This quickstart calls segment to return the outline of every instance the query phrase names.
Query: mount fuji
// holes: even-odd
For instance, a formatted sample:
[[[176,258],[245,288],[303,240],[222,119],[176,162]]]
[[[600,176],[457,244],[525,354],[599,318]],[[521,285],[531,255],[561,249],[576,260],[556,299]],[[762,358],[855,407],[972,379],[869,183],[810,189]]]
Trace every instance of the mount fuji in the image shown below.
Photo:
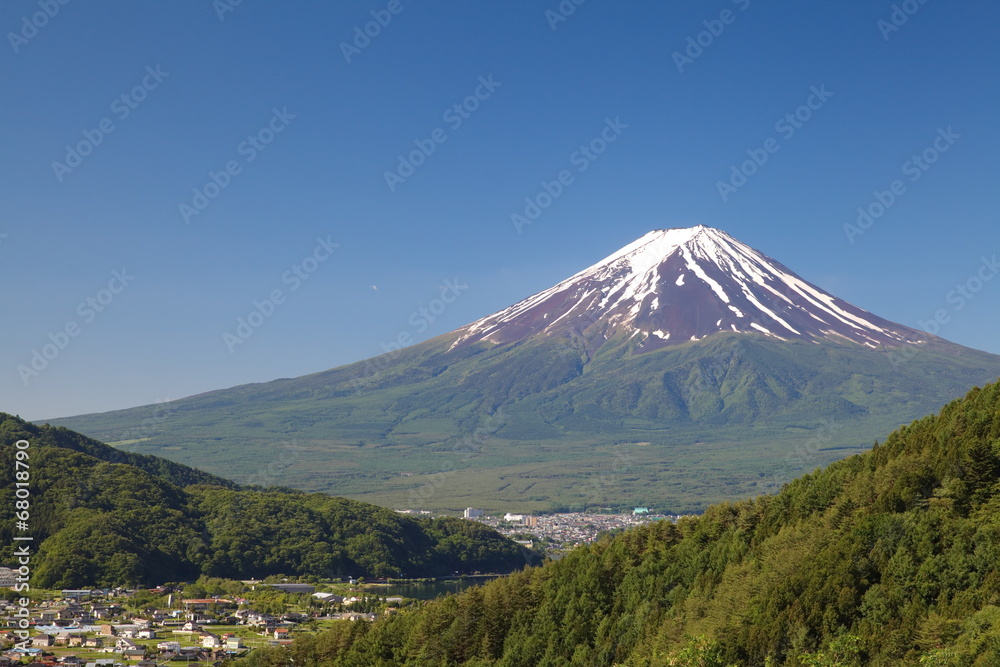
[[[900,424],[938,410],[942,404],[1000,376],[1000,356],[966,348],[876,316],[809,283],[787,267],[721,231],[703,226],[653,231],[558,284],[455,331],[379,357],[301,377],[223,389],[159,405],[51,420],[125,449],[169,458],[247,484],[275,485],[333,493],[398,508],[452,510],[473,507],[527,511],[644,506],[675,512],[697,511],[713,502],[773,491],[789,479],[870,446]]]
[[[496,343],[513,343],[535,335],[556,336],[572,333],[591,333],[606,338],[621,331],[637,337],[642,352],[702,339],[719,332],[758,333],[780,340],[799,339],[849,341],[871,347],[926,343],[927,335],[885,320],[852,305],[803,280],[783,265],[716,229],[700,226],[686,229],[669,229],[650,232],[607,258],[560,283],[506,309],[460,329],[456,346],[484,340]]]

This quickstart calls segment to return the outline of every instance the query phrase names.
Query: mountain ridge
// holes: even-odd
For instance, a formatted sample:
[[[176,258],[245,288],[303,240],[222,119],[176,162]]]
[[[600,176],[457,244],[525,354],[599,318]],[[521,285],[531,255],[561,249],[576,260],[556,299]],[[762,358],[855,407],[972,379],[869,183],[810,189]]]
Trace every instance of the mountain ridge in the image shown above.
[[[896,325],[817,291],[778,263],[714,230],[696,228],[651,234],[553,287],[460,329],[386,355],[313,374],[209,392],[167,404],[54,420],[134,452],[157,453],[245,482],[273,464],[275,450],[289,460],[263,482],[344,495],[395,507],[459,511],[469,506],[530,511],[638,504],[676,513],[698,511],[714,501],[759,493],[764,479],[771,486],[870,445],[876,437],[1000,376],[1000,358]],[[665,323],[639,318],[660,295],[665,300],[652,315],[663,315],[671,289],[696,289],[693,308],[713,331],[698,339],[673,341],[636,332],[664,330]],[[654,263],[666,248],[679,248],[691,241],[736,248],[746,266],[725,281],[701,259],[704,282],[685,264]],[[803,335],[782,337],[755,329],[772,309],[762,293],[787,305],[787,323]],[[839,311],[872,325],[837,323],[813,335],[799,321],[833,320]],[[787,464],[788,453],[820,435],[820,447],[796,467]],[[560,300],[562,312],[538,307],[555,295],[588,292],[586,300]],[[796,281],[795,298],[781,299],[775,280]],[[608,475],[619,478],[619,494],[606,493]],[[733,332],[730,321],[717,319],[720,308],[745,329]],[[571,313],[550,329],[534,324]],[[734,266],[729,254],[712,258],[717,266]],[[585,307],[589,300],[606,300],[605,309]],[[707,252],[688,249],[693,262]],[[646,260],[628,263],[653,246]],[[752,305],[748,291],[765,309]]]
[[[459,571],[511,571],[538,557],[483,525],[458,519],[414,519],[384,508],[347,499],[280,488],[247,488],[175,463],[118,451],[63,428],[37,426],[0,412],[0,463],[14,471],[15,454],[26,454],[30,472],[30,526],[32,541],[32,587],[79,588],[84,586],[157,585],[167,581],[195,580],[201,575],[239,579],[284,574],[292,576],[437,576]],[[12,511],[0,519],[0,560],[15,563],[15,517]],[[0,484],[1,490],[13,498],[15,482],[12,475]],[[13,447],[21,439],[29,443],[24,449]]]

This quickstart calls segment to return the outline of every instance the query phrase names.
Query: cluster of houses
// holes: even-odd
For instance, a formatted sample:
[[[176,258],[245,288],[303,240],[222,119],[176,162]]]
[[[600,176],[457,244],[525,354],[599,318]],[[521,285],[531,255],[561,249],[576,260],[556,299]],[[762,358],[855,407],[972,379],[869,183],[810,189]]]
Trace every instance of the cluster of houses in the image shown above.
[[[295,612],[275,615],[254,610],[252,601],[239,597],[174,600],[170,590],[157,587],[150,592],[169,596],[166,610],[152,608],[130,612],[119,602],[133,594],[123,589],[103,590],[63,590],[60,599],[43,601],[31,608],[31,636],[27,644],[13,632],[0,630],[0,645],[7,647],[6,651],[0,649],[0,667],[121,667],[124,662],[137,667],[161,667],[173,661],[219,665],[225,660],[245,654],[249,649],[244,638],[232,632],[212,632],[213,626],[244,626],[241,636],[255,635],[254,644],[268,643],[278,645],[291,643],[291,629],[308,618]],[[324,617],[352,621],[375,620],[376,613],[349,608],[363,600],[357,597],[344,597],[329,593],[317,593],[312,585],[291,583],[269,584],[247,580],[252,590],[266,586],[288,593],[309,595],[325,605],[337,605],[344,611]],[[13,614],[18,608],[13,603],[0,600],[0,616]],[[385,602],[391,605],[384,613],[396,613],[403,598],[386,598]],[[95,659],[79,657],[71,648],[84,655],[112,654],[116,657]],[[0,567],[0,584],[6,573]]]
[[[82,591],[63,591],[63,600],[43,602],[32,610],[30,625],[36,629],[27,646],[12,632],[0,632],[4,644],[13,647],[0,655],[0,667],[23,665],[25,657],[36,667],[107,667],[118,665],[113,659],[88,662],[65,651],[57,658],[51,649],[78,648],[83,652],[113,653],[128,661],[138,661],[139,667],[155,667],[169,661],[197,662],[219,664],[224,660],[245,653],[247,649],[242,638],[231,632],[215,633],[203,626],[217,625],[246,625],[267,642],[282,644],[290,641],[290,629],[305,618],[302,614],[291,613],[278,616],[235,607],[247,600],[214,598],[179,600],[183,609],[164,610],[148,609],[140,616],[127,615],[122,606],[110,601],[80,602]],[[14,611],[13,604],[0,602],[0,614]],[[174,638],[178,635],[188,635],[184,645]]]

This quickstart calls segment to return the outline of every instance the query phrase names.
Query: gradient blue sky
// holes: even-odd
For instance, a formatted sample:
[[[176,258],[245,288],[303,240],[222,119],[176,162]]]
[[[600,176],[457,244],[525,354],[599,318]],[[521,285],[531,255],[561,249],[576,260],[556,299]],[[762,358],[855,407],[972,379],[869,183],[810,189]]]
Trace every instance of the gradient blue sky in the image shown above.
[[[23,26],[46,2],[16,0],[0,6],[0,150],[0,262],[4,277],[0,409],[34,419],[127,407],[244,383],[310,373],[376,355],[402,332],[418,340],[444,333],[543,289],[653,229],[704,224],[723,229],[836,295],[889,319],[914,327],[945,309],[940,336],[999,354],[1000,280],[988,282],[960,309],[947,295],[998,251],[997,134],[1000,5],[992,1],[926,2],[885,38],[878,22],[892,20],[893,2],[655,2],[588,0],[552,29],[559,0],[520,3],[400,0],[401,11],[348,63],[342,48],[389,0],[275,3],[246,0],[221,16],[212,3],[68,2],[35,33]],[[533,224],[516,231],[510,217],[564,168],[575,178]],[[276,288],[287,298],[247,341],[230,352],[222,337]],[[242,171],[187,225],[178,207],[232,159]],[[448,138],[392,193],[384,173],[439,127]],[[850,244],[843,228],[897,178],[907,188],[875,223]],[[716,184],[771,137],[781,148],[724,202]],[[599,135],[608,117],[629,126],[584,172],[577,172],[570,155]],[[419,332],[410,315],[436,298],[447,278],[469,286],[432,325]],[[312,253],[319,236],[341,246],[294,292],[282,274]],[[106,119],[115,127],[72,172],[58,178],[52,166]],[[948,127],[960,137],[914,182],[903,167]],[[275,108],[295,115],[251,163],[239,144],[268,124]],[[806,102],[814,85],[834,93],[789,138],[774,123]],[[18,369],[69,325],[78,332],[27,384]],[[729,24],[679,73],[674,57],[726,10]],[[458,128],[443,115],[491,76],[498,86]],[[93,317],[80,303],[96,298],[122,266],[135,278]],[[145,79],[149,89],[124,119],[119,101]],[[146,67],[169,74],[154,87]]]

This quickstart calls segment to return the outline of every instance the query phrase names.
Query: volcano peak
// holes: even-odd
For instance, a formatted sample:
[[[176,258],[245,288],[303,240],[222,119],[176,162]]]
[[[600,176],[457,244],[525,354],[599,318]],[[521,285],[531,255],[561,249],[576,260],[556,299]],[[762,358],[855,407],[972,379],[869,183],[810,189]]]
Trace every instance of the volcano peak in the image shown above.
[[[842,300],[809,283],[783,265],[720,230],[700,224],[694,227],[653,230],[593,265],[550,288],[460,329],[456,346],[478,341],[509,343],[536,336],[599,334],[606,339],[622,334],[636,339],[641,351],[697,340],[722,331],[759,334],[786,340],[795,338],[847,340],[870,347],[925,342],[920,332],[883,319]]]

